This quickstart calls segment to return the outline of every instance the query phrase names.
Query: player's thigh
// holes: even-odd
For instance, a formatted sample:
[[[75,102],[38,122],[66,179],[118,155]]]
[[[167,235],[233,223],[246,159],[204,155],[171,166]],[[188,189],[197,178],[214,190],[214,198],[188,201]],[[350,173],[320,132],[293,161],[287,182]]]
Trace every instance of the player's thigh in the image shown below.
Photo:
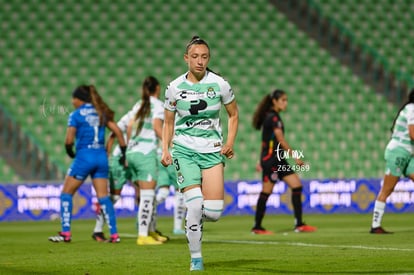
[[[289,187],[293,189],[296,188],[302,187],[302,185],[299,176],[295,173],[293,173],[283,177],[282,179]]]
[[[73,177],[74,176],[67,175],[65,178],[64,185],[63,183],[62,193],[71,194],[73,195],[78,189],[83,182],[82,180],[79,180]]]
[[[151,152],[147,154],[145,154],[138,152],[133,152],[131,153],[127,153],[127,159],[131,174],[131,180],[135,182],[138,181],[156,181],[157,179],[158,169],[157,164],[157,160],[155,152]]]
[[[207,169],[202,169],[202,190],[204,199],[209,200],[220,200],[224,198],[224,173],[223,164],[219,163],[214,166]]]
[[[173,148],[172,152],[173,160],[173,164],[176,174],[176,178],[179,190],[183,190],[196,185],[201,185],[201,170],[198,164],[196,159],[194,158],[195,154],[189,151],[177,146],[177,148]]]

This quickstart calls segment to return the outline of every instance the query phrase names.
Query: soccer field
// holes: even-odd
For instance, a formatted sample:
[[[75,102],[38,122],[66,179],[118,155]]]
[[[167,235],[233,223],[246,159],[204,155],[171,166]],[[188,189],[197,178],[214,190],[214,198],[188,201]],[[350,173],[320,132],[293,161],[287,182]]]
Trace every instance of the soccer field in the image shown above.
[[[216,223],[205,223],[203,249],[205,274],[414,274],[414,230],[413,213],[393,214],[385,213],[383,227],[396,233],[388,235],[373,235],[368,233],[372,216],[363,214],[309,215],[305,216],[308,223],[319,227],[316,233],[296,233],[292,232],[293,218],[288,215],[267,215],[264,224],[267,229],[276,231],[274,235],[252,235],[249,231],[253,221],[253,216],[226,216]],[[0,274],[188,274],[189,270],[189,254],[185,237],[170,234],[172,227],[172,217],[159,217],[158,228],[166,235],[170,235],[170,241],[160,246],[136,246],[135,218],[118,218],[119,230],[122,239],[120,244],[97,243],[92,240],[91,235],[95,220],[73,220],[72,243],[52,243],[47,240],[48,236],[54,234],[60,229],[59,221],[41,222],[0,222]]]

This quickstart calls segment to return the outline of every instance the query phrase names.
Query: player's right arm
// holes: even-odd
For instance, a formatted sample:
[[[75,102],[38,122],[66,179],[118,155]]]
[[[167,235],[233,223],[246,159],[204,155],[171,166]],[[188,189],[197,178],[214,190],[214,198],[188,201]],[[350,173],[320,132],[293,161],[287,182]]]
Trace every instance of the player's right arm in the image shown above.
[[[73,151],[73,147],[75,139],[76,133],[76,128],[71,126],[70,125],[67,129],[66,133],[65,142],[65,146],[66,152],[69,157],[74,158],[75,156],[75,152]]]
[[[165,166],[172,164],[172,157],[169,151],[169,147],[171,143],[174,132],[175,116],[175,112],[165,109],[164,118],[164,123],[162,131],[162,152],[161,163]]]

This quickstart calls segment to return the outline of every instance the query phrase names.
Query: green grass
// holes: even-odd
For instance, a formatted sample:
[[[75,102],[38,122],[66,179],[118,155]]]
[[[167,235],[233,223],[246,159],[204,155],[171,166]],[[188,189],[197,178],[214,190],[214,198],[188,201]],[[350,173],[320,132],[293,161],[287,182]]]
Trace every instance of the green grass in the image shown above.
[[[307,215],[306,220],[309,224],[317,226],[319,230],[314,233],[295,233],[290,230],[294,218],[288,215],[267,215],[264,222],[267,229],[276,231],[276,235],[268,236],[251,235],[249,231],[253,220],[253,216],[226,216],[216,223],[205,223],[204,230],[203,255],[206,269],[205,274],[410,274],[414,274],[414,230],[413,213],[395,214],[386,213],[384,220],[384,227],[396,233],[389,235],[376,235],[368,234],[372,215]],[[171,240],[162,246],[136,246],[135,220],[131,218],[118,219],[118,226],[123,241],[118,244],[96,243],[90,237],[94,224],[94,220],[73,220],[72,243],[49,243],[46,238],[59,230],[59,221],[41,222],[0,222],[0,274],[185,274],[189,273],[189,254],[185,237],[170,235]],[[172,217],[159,217],[158,228],[165,234],[172,230]]]

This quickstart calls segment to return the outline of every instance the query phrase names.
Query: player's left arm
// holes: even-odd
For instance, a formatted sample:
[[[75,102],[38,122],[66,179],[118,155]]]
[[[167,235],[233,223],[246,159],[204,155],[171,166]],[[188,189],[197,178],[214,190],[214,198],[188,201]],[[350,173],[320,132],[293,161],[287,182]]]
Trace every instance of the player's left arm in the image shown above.
[[[226,156],[228,158],[232,158],[234,154],[233,148],[237,133],[238,127],[238,120],[239,122],[238,113],[238,107],[235,99],[234,99],[229,103],[225,105],[224,105],[228,115],[228,131],[226,141],[222,148],[221,153],[222,154]]]

